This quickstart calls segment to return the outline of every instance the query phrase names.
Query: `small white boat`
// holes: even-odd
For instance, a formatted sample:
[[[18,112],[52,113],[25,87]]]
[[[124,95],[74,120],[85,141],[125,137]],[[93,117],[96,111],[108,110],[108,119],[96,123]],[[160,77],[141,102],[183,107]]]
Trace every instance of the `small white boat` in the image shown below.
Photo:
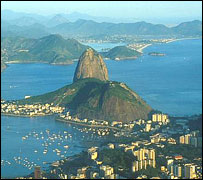
[[[67,149],[70,147],[67,145],[65,145],[64,148]]]

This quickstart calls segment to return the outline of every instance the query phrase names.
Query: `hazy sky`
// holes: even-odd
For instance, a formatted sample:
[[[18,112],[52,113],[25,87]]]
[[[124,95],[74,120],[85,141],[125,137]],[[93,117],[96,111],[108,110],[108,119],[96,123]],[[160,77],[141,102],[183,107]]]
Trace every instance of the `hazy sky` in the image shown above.
[[[85,13],[96,16],[114,17],[123,18],[166,18],[182,18],[182,17],[186,18],[190,17],[195,18],[202,18],[202,1],[162,1],[164,2],[158,1],[2,1],[2,9],[9,9],[15,11],[25,12],[32,13],[36,13],[44,15],[47,15],[55,13],[71,13],[76,11],[81,13]]]

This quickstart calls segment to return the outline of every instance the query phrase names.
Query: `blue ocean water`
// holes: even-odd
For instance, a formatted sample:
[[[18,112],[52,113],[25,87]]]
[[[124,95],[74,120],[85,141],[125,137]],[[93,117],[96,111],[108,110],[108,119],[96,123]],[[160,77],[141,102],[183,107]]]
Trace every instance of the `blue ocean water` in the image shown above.
[[[72,83],[73,76],[74,74],[74,70],[76,66],[76,62],[75,64],[66,66],[59,66],[44,64],[10,64],[8,68],[2,73],[1,80],[1,92],[2,98],[6,99],[7,100],[16,99],[20,99],[24,98],[25,95],[32,95],[30,96],[46,93],[50,91],[53,91],[68,84]]]
[[[115,47],[116,46],[122,46],[127,44],[124,43],[86,43],[84,44],[94,48],[95,50],[101,52],[102,50],[103,49],[110,48],[110,49]]]
[[[171,115],[187,115],[198,114],[202,112],[202,39],[196,40],[186,40],[165,44],[159,44],[151,46],[145,49],[143,56],[135,60],[114,61],[108,60],[105,61],[107,65],[109,73],[109,78],[116,81],[125,82],[130,88],[134,90],[150,105],[154,108],[162,111]],[[73,127],[64,125],[64,123],[56,122],[53,117],[44,117],[28,118],[1,116],[2,119],[1,124],[1,160],[12,161],[11,165],[8,164],[1,166],[2,176],[13,176],[26,175],[32,171],[19,164],[14,163],[12,158],[21,156],[26,157],[30,160],[42,164],[43,161],[47,161],[52,162],[60,157],[50,152],[45,155],[42,154],[43,149],[41,140],[31,137],[27,141],[22,141],[22,137],[34,131],[45,134],[45,129],[50,129],[51,133],[59,134],[66,130],[73,135],[74,140],[63,142],[72,146],[68,152],[69,155],[82,151],[82,148],[73,145],[81,144],[81,136]],[[71,83],[73,78],[74,72],[76,67],[76,63],[68,66],[56,66],[45,64],[10,64],[8,68],[1,74],[1,98],[6,99],[20,99],[27,95],[37,95],[52,91]],[[164,53],[167,55],[162,57],[156,56],[149,56],[148,53],[154,51]],[[107,44],[90,44],[94,47],[96,47],[98,51],[103,48],[108,48]],[[34,153],[34,149],[38,149],[39,154]],[[59,146],[53,144],[52,149]]]
[[[170,114],[179,116],[197,114],[202,112],[202,39],[195,39],[193,40],[184,40],[166,44],[161,44],[150,46],[144,50],[144,55],[137,60],[115,61],[106,61],[109,71],[110,79],[125,82],[128,86],[134,90],[154,108]],[[165,53],[167,56],[149,56],[148,52],[158,52]]]
[[[17,117],[1,116],[1,177],[13,178],[12,177],[27,175],[33,172],[34,164],[40,165],[42,168],[46,167],[47,169],[48,165],[42,163],[46,162],[50,163],[57,160],[61,159],[61,155],[71,156],[80,152],[86,148],[81,146],[81,139],[82,134],[74,129],[73,127],[61,122],[55,121],[55,117],[41,117],[27,118]],[[62,141],[58,138],[53,142],[49,139],[46,130],[49,130],[49,135],[56,134],[64,137]],[[73,136],[72,138],[68,137],[66,140],[65,137],[64,131],[66,131]],[[54,149],[58,149],[62,152],[58,155],[54,152],[53,152]],[[47,148],[42,144],[51,143]],[[64,146],[68,145],[70,149],[66,150]],[[27,140],[23,140],[22,137],[26,137],[24,136],[28,136]],[[45,154],[43,153],[44,149],[49,151]],[[17,161],[14,159],[17,158]],[[38,134],[38,136],[35,135]]]

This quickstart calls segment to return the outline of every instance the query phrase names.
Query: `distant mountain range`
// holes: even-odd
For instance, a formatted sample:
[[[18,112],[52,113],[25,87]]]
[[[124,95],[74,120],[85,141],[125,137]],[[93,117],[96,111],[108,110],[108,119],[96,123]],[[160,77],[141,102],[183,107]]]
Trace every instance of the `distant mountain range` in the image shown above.
[[[65,18],[72,22],[76,21],[79,19],[92,20],[98,22],[108,22],[119,23],[123,22],[128,23],[138,21],[138,19],[136,18],[118,18],[104,17],[92,16],[84,13],[74,12],[68,14],[64,13],[62,13],[54,15],[44,16],[36,14],[31,13],[27,13],[17,12],[10,10],[2,10],[2,19],[7,20],[14,20],[23,17],[28,17],[33,18],[42,23],[45,23],[51,19],[55,16],[59,16],[63,18],[63,19]]]
[[[174,27],[170,28],[160,24],[155,25],[150,23],[143,22],[131,23],[121,23],[117,24],[111,23],[98,23],[93,21],[87,20],[79,20],[73,23],[66,23],[58,25],[51,29],[54,33],[57,33],[65,35],[80,35],[87,36],[104,34],[107,35],[116,35],[114,34],[121,35],[151,35],[158,36],[162,35],[181,36],[200,36],[202,33],[202,22],[197,20],[195,21],[190,22],[186,22]]]
[[[76,37],[80,36],[85,37],[91,36],[106,35],[142,35],[163,36],[174,36],[179,37],[198,36],[202,36],[202,21],[196,20],[182,23],[174,27],[168,27],[162,24],[153,24],[142,21],[133,23],[123,23],[97,22],[89,19],[94,19],[89,17],[86,15],[82,16],[78,13],[72,14],[58,14],[54,16],[47,16],[49,17],[34,14],[18,13],[12,11],[6,10],[2,10],[2,21],[1,23],[2,27],[1,29],[2,37],[16,36],[20,36],[30,38],[39,38],[53,33],[62,35],[68,37]],[[75,20],[77,21],[71,22],[71,18]],[[85,18],[80,20],[79,17]],[[77,18],[74,19],[73,16]]]
[[[77,13],[71,15],[63,14],[59,14],[52,16],[43,16],[34,14],[18,13],[7,10],[2,10],[1,33],[1,49],[3,53],[1,56],[2,62],[39,62],[55,64],[68,64],[72,63],[74,59],[78,59],[83,52],[89,47],[84,45],[75,40],[79,37],[100,37],[118,35],[124,36],[129,35],[138,37],[141,36],[152,37],[157,38],[161,36],[168,37],[175,37],[179,38],[184,37],[202,37],[202,22],[198,20],[182,23],[174,27],[170,27],[160,24],[153,24],[142,21],[143,22],[129,23],[124,23],[96,22],[92,20],[88,20],[80,19],[74,22],[70,21],[70,16],[79,18],[82,15]],[[103,57],[113,59],[134,58],[140,55],[140,53],[134,50],[132,50],[124,46],[120,46],[112,49],[107,52],[102,53]],[[84,18],[91,19],[89,16],[84,15]],[[5,68],[4,64],[1,65]]]

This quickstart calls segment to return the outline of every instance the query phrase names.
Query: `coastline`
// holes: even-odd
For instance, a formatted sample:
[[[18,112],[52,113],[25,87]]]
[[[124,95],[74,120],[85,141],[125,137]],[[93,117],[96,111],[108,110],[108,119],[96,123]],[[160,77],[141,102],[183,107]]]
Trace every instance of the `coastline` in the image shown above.
[[[141,48],[137,49],[137,51],[143,54],[143,50],[148,47],[154,44],[147,44]]]
[[[70,65],[74,63],[74,62],[78,60],[74,59],[72,61],[71,59],[69,63],[69,61],[67,62],[57,63],[53,63],[38,61],[40,62],[36,61],[29,61],[25,62],[19,61],[7,61],[4,63],[9,64],[43,64],[58,65]]]
[[[5,62],[6,66],[7,67],[1,68],[1,74],[3,72],[8,68],[9,64],[45,64],[57,66],[68,66],[73,64],[78,61],[78,59],[74,59],[72,60],[71,61],[71,62],[58,63],[54,63],[42,62],[36,62],[30,61],[26,62],[16,61],[9,61]]]
[[[56,120],[61,122],[73,124],[77,125],[90,127],[99,128],[108,128],[120,131],[121,129],[114,127],[110,126],[96,125],[91,125],[79,122],[76,122],[68,120],[64,120],[60,118],[56,118]]]
[[[121,131],[121,129],[114,127],[110,126],[96,125],[91,125],[80,122],[78,122],[67,120],[61,119],[60,117],[56,117],[55,120],[58,121],[66,123],[74,124],[76,125],[89,127],[98,128],[108,128],[116,130]],[[2,116],[6,116],[21,117],[28,118],[37,117],[41,117],[54,115],[54,114],[38,115],[28,116],[30,115],[19,115],[15,114],[1,113]]]
[[[198,37],[194,38],[185,38],[173,39],[168,41],[164,43],[160,43],[163,44],[172,43],[172,42],[184,40],[189,40],[198,39],[202,39],[202,37]],[[143,50],[148,47],[153,45],[157,43],[153,43],[151,44],[147,44],[141,48],[137,49],[137,51],[143,54]]]
[[[112,60],[117,61],[130,60],[134,60],[138,58],[138,56],[134,56],[130,57],[123,57],[118,59],[114,59]]]
[[[200,37],[196,38],[184,38],[174,39],[167,42],[165,43],[169,43],[177,41],[186,40],[200,39],[203,39]]]
[[[55,63],[43,62],[44,61],[39,62],[35,61],[31,61],[23,62],[18,60],[14,61],[6,61],[5,63],[6,65],[9,64],[42,64],[57,65],[62,66],[71,65],[78,61],[78,59],[71,59],[70,61],[66,62],[59,63]],[[173,39],[166,42],[160,44],[164,44],[171,43],[177,41],[185,40],[202,39],[202,37],[193,37],[189,38],[183,38]],[[150,43],[136,50],[142,54],[144,53],[143,50],[148,47],[153,45],[157,43]],[[135,59],[139,57],[124,57],[126,58],[121,58],[118,60],[115,61],[126,60]],[[109,58],[104,58],[104,60],[112,60]],[[8,68],[6,67],[5,68],[0,71],[2,72]],[[115,60],[114,58],[113,60]]]
[[[26,115],[21,115],[13,114],[5,113],[1,113],[2,116],[7,116],[20,117],[24,117],[28,118],[37,117],[50,116],[55,114],[51,114],[39,115],[32,115],[34,116]]]

